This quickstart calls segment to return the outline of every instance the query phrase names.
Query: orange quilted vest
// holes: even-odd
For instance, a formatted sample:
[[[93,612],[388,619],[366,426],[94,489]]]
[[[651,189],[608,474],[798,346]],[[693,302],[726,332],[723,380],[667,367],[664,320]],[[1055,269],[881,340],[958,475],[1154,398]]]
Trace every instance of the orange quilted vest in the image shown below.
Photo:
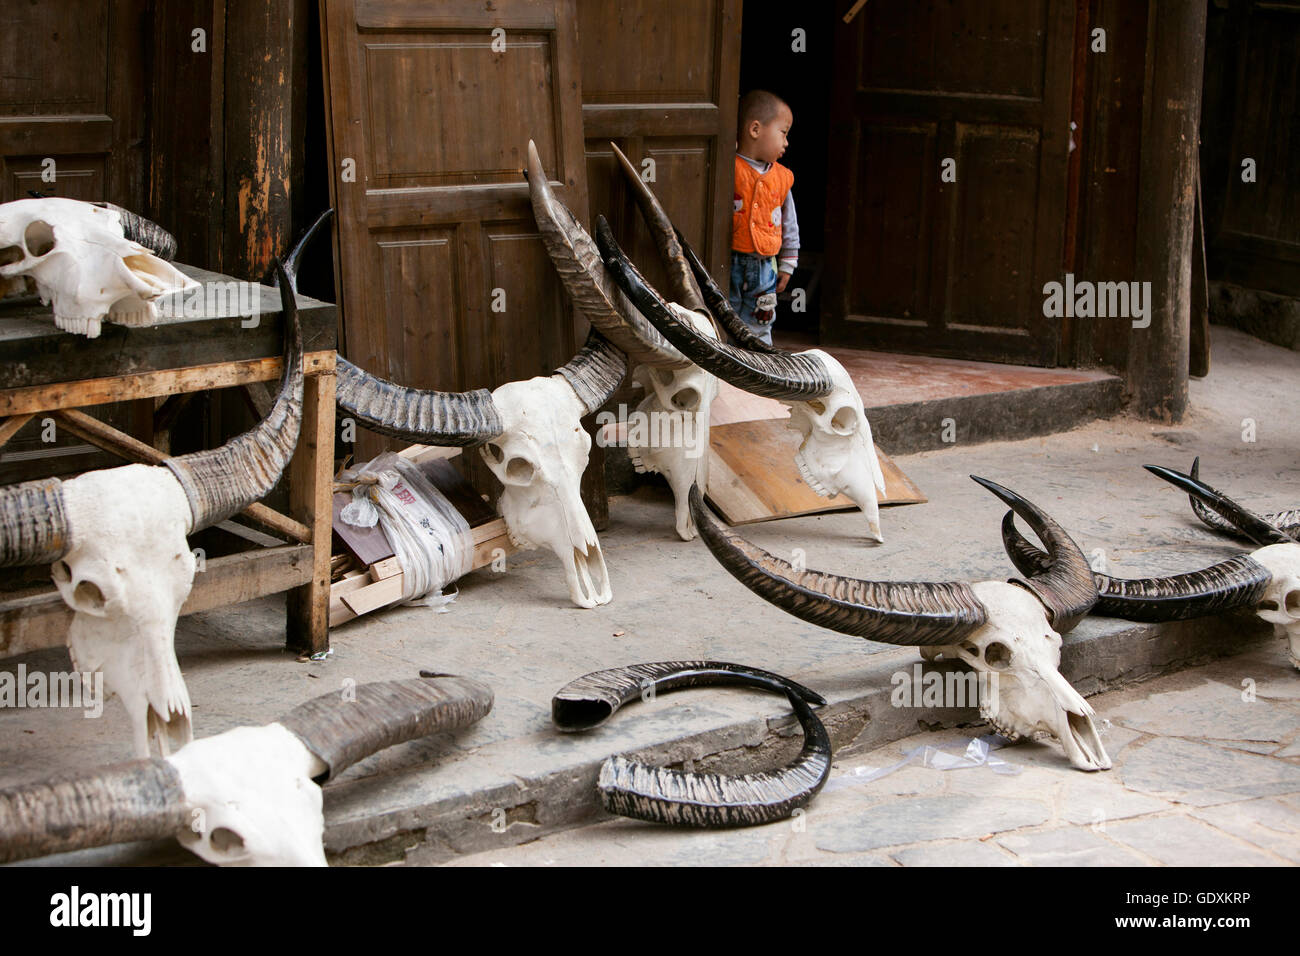
[[[772,257],[779,252],[782,244],[782,228],[779,212],[793,184],[793,172],[778,163],[773,163],[766,173],[760,173],[738,154],[735,159],[735,182],[733,202],[733,233],[732,250]]]

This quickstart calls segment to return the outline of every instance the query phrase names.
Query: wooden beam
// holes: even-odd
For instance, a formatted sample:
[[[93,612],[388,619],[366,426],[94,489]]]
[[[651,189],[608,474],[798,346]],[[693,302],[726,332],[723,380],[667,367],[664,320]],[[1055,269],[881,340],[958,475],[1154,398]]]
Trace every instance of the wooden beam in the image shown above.
[[[0,424],[0,446],[4,445],[18,433],[34,415],[30,413],[11,416]]]
[[[312,549],[309,545],[294,544],[211,559],[205,562],[204,569],[196,573],[192,589],[180,613],[186,615],[243,602],[263,595],[288,590],[310,579],[312,571]],[[36,650],[64,645],[73,613],[53,589],[0,601],[0,659]]]
[[[290,515],[310,526],[314,551],[312,574],[307,582],[290,593],[287,608],[286,637],[289,648],[310,654],[323,653],[329,649],[330,566],[332,537],[336,377],[331,372],[310,377],[305,382],[303,404],[303,424],[295,454],[289,466]]]
[[[279,379],[284,360],[277,357],[151,372],[138,375],[118,376],[4,390],[0,392],[0,417],[62,408],[78,408],[123,401],[241,385],[251,382]],[[333,351],[311,352],[304,356],[304,372],[308,375],[333,371],[336,357]]]
[[[152,464],[160,464],[170,456],[113,428],[101,421],[74,409],[65,409],[54,414],[67,431],[103,449],[127,459]],[[310,528],[259,503],[254,503],[240,513],[296,541],[309,544],[312,539]]]
[[[1191,272],[1198,132],[1202,90],[1207,8],[1204,0],[1151,0],[1147,48],[1147,77],[1141,145],[1135,280],[1152,282],[1147,327],[1130,329],[1127,380],[1132,411],[1143,417],[1174,423],[1183,419],[1188,402]]]

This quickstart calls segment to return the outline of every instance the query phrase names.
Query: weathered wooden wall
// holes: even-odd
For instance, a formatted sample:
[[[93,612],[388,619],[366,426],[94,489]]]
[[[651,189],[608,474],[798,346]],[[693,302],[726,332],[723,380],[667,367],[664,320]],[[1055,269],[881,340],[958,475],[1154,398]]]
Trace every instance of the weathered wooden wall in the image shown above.
[[[178,236],[179,259],[244,279],[265,278],[274,256],[282,254],[313,212],[300,206],[306,156],[303,147],[307,110],[308,0],[157,0],[154,15],[149,212]]]

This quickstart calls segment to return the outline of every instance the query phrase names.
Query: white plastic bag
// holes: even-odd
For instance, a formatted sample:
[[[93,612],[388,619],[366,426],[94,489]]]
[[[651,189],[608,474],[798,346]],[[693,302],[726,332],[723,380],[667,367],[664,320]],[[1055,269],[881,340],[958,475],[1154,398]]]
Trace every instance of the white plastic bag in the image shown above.
[[[403,603],[436,607],[441,611],[456,595],[444,596],[441,589],[472,570],[473,543],[468,524],[460,513],[424,476],[415,465],[390,452],[343,474],[342,481],[352,488],[353,501],[342,509],[340,516],[345,523],[360,527],[372,527],[378,523],[394,551],[403,572]]]

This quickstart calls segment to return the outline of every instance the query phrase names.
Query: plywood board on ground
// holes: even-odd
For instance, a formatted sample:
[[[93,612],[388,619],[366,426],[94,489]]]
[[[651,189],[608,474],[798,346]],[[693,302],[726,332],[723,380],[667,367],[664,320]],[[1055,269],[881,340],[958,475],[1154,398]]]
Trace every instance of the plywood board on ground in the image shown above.
[[[816,494],[802,478],[794,461],[801,439],[798,432],[790,428],[787,420],[767,419],[712,426],[710,430],[710,450],[708,498],[723,517],[733,525],[858,507],[849,499],[841,495],[827,499]],[[924,503],[927,498],[884,452],[876,448],[886,482],[886,495],[880,500],[882,505]]]

